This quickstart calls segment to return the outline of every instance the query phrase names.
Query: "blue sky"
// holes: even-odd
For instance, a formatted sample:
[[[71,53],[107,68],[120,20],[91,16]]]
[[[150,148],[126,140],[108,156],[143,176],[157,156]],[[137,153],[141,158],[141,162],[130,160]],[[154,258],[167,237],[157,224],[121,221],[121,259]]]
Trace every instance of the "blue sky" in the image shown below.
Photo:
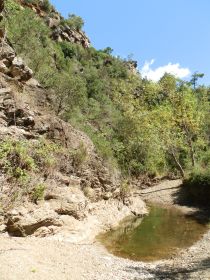
[[[85,25],[84,29],[91,40],[93,46],[99,50],[108,46],[114,49],[114,54],[119,55],[125,58],[131,53],[134,59],[138,61],[139,68],[143,74],[152,79],[157,80],[165,70],[174,73],[183,78],[189,77],[190,73],[197,71],[205,73],[205,77],[202,82],[210,85],[210,0],[109,0],[52,0],[53,5],[66,17],[69,13],[74,13],[81,16],[85,20]]]

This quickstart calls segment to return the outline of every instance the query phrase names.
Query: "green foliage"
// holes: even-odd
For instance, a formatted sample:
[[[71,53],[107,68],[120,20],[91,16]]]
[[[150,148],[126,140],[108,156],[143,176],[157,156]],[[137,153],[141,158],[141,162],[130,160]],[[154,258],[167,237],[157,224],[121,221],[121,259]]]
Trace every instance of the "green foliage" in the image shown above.
[[[207,168],[210,161],[209,150],[210,129],[209,102],[209,88],[198,86],[197,81],[204,75],[199,73],[194,74],[190,83],[178,80],[174,76],[166,74],[156,83],[129,72],[127,65],[123,59],[112,55],[113,50],[109,47],[103,50],[97,50],[92,47],[85,49],[80,45],[68,42],[56,43],[50,39],[50,30],[40,18],[27,8],[22,10],[15,1],[7,0],[6,5],[7,14],[6,23],[9,38],[19,55],[23,57],[33,70],[37,79],[48,89],[53,108],[60,117],[87,133],[95,145],[98,153],[102,156],[104,160],[118,166],[125,175],[138,176],[144,174],[156,176],[172,173],[184,176],[195,167]],[[56,149],[52,151],[46,143],[36,148],[32,158],[37,166],[41,166],[45,171],[54,169]],[[80,30],[84,23],[82,19],[71,14],[69,18],[61,23],[75,29]],[[85,153],[78,150],[75,156],[75,167],[83,164],[83,157]],[[25,177],[24,173],[16,176]],[[47,163],[42,158],[47,158]],[[22,173],[17,169],[17,174]]]
[[[204,170],[200,169],[195,170],[184,180],[183,187],[183,198],[189,202],[190,202],[197,205],[198,204],[209,206],[210,194],[210,170],[208,169]]]
[[[29,154],[29,150],[28,146],[26,142],[20,141],[5,140],[5,141],[0,143],[0,164],[3,171],[12,179],[14,179],[18,181],[21,185],[25,185],[29,180],[29,172],[31,171],[35,171],[36,169],[36,164],[34,160]]]
[[[35,0],[24,0],[24,4],[34,4],[39,2]]]
[[[29,8],[21,9],[19,5],[14,1],[8,0],[6,3],[6,11],[7,9],[6,19],[7,35],[9,39],[15,48],[18,54],[23,57],[27,63],[33,70],[36,76],[42,84],[48,84],[49,80],[52,79],[56,72],[58,67],[63,63],[63,55],[60,47],[50,40],[50,30],[42,20]]]
[[[42,139],[33,144],[33,157],[37,165],[41,171],[47,174],[50,173],[52,173],[56,166],[57,159],[56,156],[60,153],[62,152],[60,146],[52,142],[48,141],[44,139]]]
[[[69,14],[68,17],[68,19],[63,20],[62,24],[64,25],[68,25],[69,27],[77,30],[77,31],[81,30],[84,25],[84,21],[83,20],[80,16],[76,16],[75,14]]]
[[[195,72],[192,76],[190,83],[190,85],[191,83],[195,91],[197,85],[198,79],[200,79],[204,77],[204,73],[201,73]]]
[[[44,184],[39,184],[35,186],[32,193],[32,200],[35,202],[39,201],[37,200],[42,200],[44,197],[45,188],[46,188]]]
[[[57,75],[56,80],[54,80],[55,84],[54,83],[55,99],[54,103],[55,105],[55,110],[58,115],[62,115],[64,117],[76,106],[82,107],[85,106],[86,100],[86,86],[85,82],[82,78],[78,76],[74,76],[73,71],[74,70],[70,68],[68,72],[62,72],[61,74]]]
[[[131,191],[131,187],[128,181],[129,180],[123,180],[120,186],[120,197],[123,201],[124,203],[125,201],[125,199],[129,196]]]
[[[55,166],[56,162],[56,155],[61,152],[61,149],[55,144],[45,140],[43,140],[32,142],[24,141],[8,140],[0,142],[0,164],[1,168],[12,180],[16,180],[21,185],[26,185],[30,180],[33,173],[38,171],[41,173],[49,174]]]
[[[64,41],[60,43],[60,46],[62,51],[65,58],[69,58],[71,59],[75,57],[78,57],[78,46],[77,48],[76,44],[71,44],[68,42]]]
[[[74,150],[70,152],[70,154],[73,159],[73,165],[75,169],[80,169],[85,163],[86,161],[87,163],[88,158],[88,154],[87,149],[84,144],[85,143],[81,142],[78,147]]]
[[[49,1],[50,0],[43,0],[39,2],[40,7],[46,12],[49,13],[51,11],[52,7],[52,6]]]
[[[38,5],[41,9],[47,13],[50,13],[52,9],[52,5],[50,4],[49,0],[24,0],[24,3],[27,5],[31,4],[36,5]]]

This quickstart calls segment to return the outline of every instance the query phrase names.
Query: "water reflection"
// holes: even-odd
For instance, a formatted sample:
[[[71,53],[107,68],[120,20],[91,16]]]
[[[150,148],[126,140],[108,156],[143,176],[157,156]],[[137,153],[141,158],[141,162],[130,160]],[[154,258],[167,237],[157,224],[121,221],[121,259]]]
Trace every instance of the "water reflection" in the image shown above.
[[[133,260],[150,261],[168,258],[174,254],[180,248],[184,248],[189,247],[203,235],[207,229],[207,226],[188,216],[183,215],[183,213],[174,208],[165,209],[158,206],[151,206],[150,213],[149,215],[143,218],[129,218],[122,222],[119,227],[104,234],[99,235],[98,238],[105,246],[109,251],[118,256],[133,259]]]

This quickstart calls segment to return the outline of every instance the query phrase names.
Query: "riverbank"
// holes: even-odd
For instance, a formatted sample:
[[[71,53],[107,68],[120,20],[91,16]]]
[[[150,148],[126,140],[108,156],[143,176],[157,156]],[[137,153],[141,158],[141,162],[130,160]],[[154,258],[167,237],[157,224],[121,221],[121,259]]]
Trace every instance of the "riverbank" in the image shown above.
[[[55,280],[59,279],[64,280],[128,280],[153,279],[199,279],[210,280],[210,230],[200,240],[191,247],[182,251],[177,255],[172,257],[171,259],[149,263],[137,262],[116,257],[110,254],[99,244],[95,242],[93,243],[80,242],[80,244],[73,244],[67,239],[54,240],[51,238],[37,238],[33,237],[25,238],[13,238],[4,236],[0,237],[0,268],[1,280],[23,280],[21,279],[33,280],[37,279],[42,280],[50,279]],[[195,212],[197,210],[177,205],[174,201],[181,181],[175,181],[167,181],[146,190],[141,191],[141,195],[146,201],[164,204],[167,207],[173,205],[189,213]],[[107,218],[117,219],[110,216],[112,212],[107,212]],[[108,210],[108,203],[102,208]]]

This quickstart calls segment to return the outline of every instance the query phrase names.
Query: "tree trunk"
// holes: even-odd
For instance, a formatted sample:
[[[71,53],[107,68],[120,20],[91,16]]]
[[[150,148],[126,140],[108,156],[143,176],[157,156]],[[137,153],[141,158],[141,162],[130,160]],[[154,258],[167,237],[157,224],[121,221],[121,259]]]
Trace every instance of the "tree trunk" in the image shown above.
[[[192,166],[195,167],[195,151],[194,151],[191,139],[188,139],[188,143],[190,148],[190,154]]]
[[[183,169],[181,165],[176,157],[175,153],[172,151],[171,154],[176,164],[177,168],[180,172],[183,178],[185,177],[185,174]]]

